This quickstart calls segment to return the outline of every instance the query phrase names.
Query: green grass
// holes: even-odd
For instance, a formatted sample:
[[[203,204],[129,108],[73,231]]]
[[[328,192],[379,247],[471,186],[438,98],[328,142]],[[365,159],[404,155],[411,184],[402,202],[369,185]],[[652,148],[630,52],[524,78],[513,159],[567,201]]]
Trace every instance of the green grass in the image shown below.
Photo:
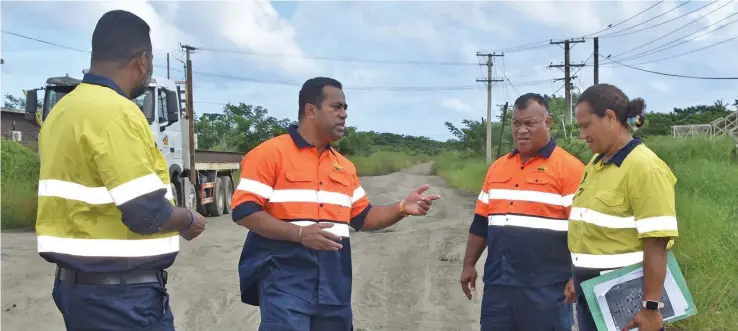
[[[359,176],[374,176],[387,174],[411,167],[419,163],[428,162],[432,160],[432,157],[419,155],[411,156],[398,152],[379,151],[367,156],[357,156],[348,158],[355,164]]]
[[[734,330],[738,316],[738,238],[738,163],[735,156],[735,143],[728,138],[712,139],[703,138],[699,139],[676,140],[669,137],[651,137],[644,142],[669,165],[677,178],[676,199],[680,237],[674,246],[674,250],[698,309],[697,316],[670,325],[670,330],[690,330],[711,331]],[[487,169],[486,162],[481,158],[466,158],[458,153],[443,153],[436,160],[433,167],[434,172],[446,179],[450,186],[475,194],[479,191]],[[558,141],[559,145],[587,163],[592,154],[582,142],[572,141]]]
[[[40,166],[37,153],[13,141],[2,139],[0,144],[2,152],[1,157],[0,210],[1,225],[3,230],[8,229],[27,228],[35,226],[37,206],[38,177]]]

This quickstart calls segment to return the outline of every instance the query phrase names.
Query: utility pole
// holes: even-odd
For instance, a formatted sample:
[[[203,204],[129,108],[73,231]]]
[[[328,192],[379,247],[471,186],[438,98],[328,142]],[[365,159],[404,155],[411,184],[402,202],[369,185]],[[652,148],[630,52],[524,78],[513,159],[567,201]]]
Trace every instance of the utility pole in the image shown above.
[[[564,119],[567,125],[572,123],[571,87],[572,87],[570,73],[572,67],[582,67],[586,64],[570,64],[570,44],[584,42],[584,39],[572,40],[568,39],[564,41],[551,41],[550,44],[564,44],[565,56],[564,65],[549,65],[550,69],[552,67],[558,68],[565,67],[565,86],[565,106]]]
[[[487,61],[486,65],[488,70],[487,80],[477,79],[477,82],[487,82],[487,91],[488,95],[487,102],[486,147],[486,158],[487,164],[491,164],[492,160],[492,155],[491,151],[492,145],[492,124],[491,120],[492,114],[492,82],[502,82],[502,79],[492,79],[492,75],[493,57],[501,57],[505,54],[488,53],[484,54],[477,52],[477,56],[487,56]]]
[[[498,144],[498,149],[496,158],[499,158],[500,156],[502,144],[503,139],[505,130],[506,122],[506,117],[508,109],[508,102],[506,102],[503,109],[503,112],[501,128]]]
[[[594,84],[598,84],[599,72],[599,52],[598,37],[594,37],[594,50],[593,54],[594,58]]]
[[[190,57],[191,53],[197,48],[187,45],[180,45],[185,50],[186,54],[186,110],[189,132],[188,131],[189,139],[189,159],[190,165],[189,178],[192,185],[197,185],[195,166],[195,157],[194,118],[193,100],[192,67],[192,63]]]

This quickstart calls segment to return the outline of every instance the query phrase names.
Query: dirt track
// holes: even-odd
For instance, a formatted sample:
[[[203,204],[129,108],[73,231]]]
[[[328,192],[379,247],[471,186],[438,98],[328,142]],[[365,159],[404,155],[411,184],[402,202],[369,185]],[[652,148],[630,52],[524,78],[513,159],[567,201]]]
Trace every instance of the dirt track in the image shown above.
[[[425,164],[395,174],[362,178],[362,184],[375,205],[399,201],[414,188],[425,183],[431,184],[430,193],[443,195],[426,217],[409,218],[388,229],[373,233],[351,233],[354,274],[353,298],[354,324],[357,331],[394,330],[478,330],[481,284],[478,279],[476,296],[469,302],[462,293],[458,280],[468,227],[476,196],[462,196],[446,187],[442,179],[427,175],[431,165]],[[206,231],[193,242],[182,241],[181,252],[170,272],[169,288],[177,330],[257,331],[259,318],[258,308],[240,303],[236,266],[247,230],[232,223],[229,214],[219,218],[209,218]],[[31,331],[64,330],[62,319],[51,298],[54,267],[37,256],[34,233],[2,233],[2,330]],[[486,252],[477,267],[481,279],[481,268]]]

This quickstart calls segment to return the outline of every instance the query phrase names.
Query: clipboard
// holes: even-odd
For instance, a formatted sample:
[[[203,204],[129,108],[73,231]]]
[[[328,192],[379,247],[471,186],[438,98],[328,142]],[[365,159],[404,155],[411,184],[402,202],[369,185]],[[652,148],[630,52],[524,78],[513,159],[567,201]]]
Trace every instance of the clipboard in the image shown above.
[[[611,271],[580,283],[598,331],[618,331],[642,308],[643,264],[639,263]],[[667,272],[661,301],[665,303],[664,307],[661,311],[666,325],[697,314],[697,309],[675,257],[672,251],[667,251]]]

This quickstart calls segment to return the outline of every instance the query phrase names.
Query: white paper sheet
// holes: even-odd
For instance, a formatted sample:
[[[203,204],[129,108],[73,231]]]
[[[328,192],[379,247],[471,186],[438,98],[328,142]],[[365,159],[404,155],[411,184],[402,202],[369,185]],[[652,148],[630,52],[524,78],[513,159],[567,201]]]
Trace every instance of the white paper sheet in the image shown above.
[[[643,269],[639,268],[622,276],[596,285],[592,288],[596,297],[604,320],[608,331],[619,331],[616,327],[609,304],[606,298],[607,293],[616,285],[624,283],[634,279],[643,277]],[[679,288],[668,266],[664,287],[665,292],[668,297],[675,315],[664,320],[667,321],[684,314],[688,307],[686,299]],[[634,330],[638,330],[636,327]]]

